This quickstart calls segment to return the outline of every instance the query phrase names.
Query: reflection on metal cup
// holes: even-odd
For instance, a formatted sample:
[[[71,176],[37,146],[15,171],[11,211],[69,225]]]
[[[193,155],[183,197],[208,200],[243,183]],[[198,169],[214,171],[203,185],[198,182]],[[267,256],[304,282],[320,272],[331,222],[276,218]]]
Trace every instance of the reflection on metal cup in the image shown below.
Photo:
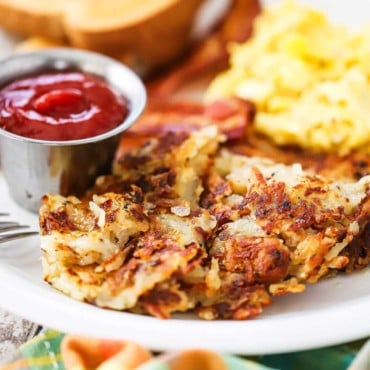
[[[67,146],[58,146],[13,140],[3,136],[0,137],[0,147],[2,170],[12,196],[15,201],[23,207],[35,212],[39,209],[41,197],[46,193],[57,193],[63,195],[80,195],[90,186],[97,175],[108,172],[116,147],[119,137],[115,136],[95,143]]]

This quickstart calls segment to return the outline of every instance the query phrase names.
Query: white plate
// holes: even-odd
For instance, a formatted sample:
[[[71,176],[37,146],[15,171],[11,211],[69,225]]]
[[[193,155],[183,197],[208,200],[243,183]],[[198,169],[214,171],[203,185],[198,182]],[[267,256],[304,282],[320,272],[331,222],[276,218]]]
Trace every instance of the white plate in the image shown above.
[[[155,318],[100,309],[93,306],[75,301],[57,292],[44,283],[42,278],[38,237],[11,243],[5,247],[0,246],[0,306],[17,314],[46,326],[63,331],[91,336],[131,339],[152,349],[167,350],[189,347],[200,347],[229,352],[248,354],[261,354],[278,353],[315,348],[349,341],[370,336],[370,283],[370,269],[348,275],[341,275],[309,287],[304,294],[286,296],[278,299],[257,319],[246,321],[221,321],[207,322],[184,316],[169,320],[160,320]],[[351,25],[362,23],[368,15],[369,0],[354,0],[350,2],[327,0],[305,1],[312,5],[322,7],[336,20],[344,21]],[[21,209],[12,202],[0,173],[0,211],[9,211],[14,219],[37,227],[37,217]],[[265,2],[277,2],[272,0]]]
[[[167,350],[189,347],[200,347],[229,352],[248,354],[276,353],[320,347],[370,336],[370,322],[369,318],[370,306],[370,269],[349,275],[332,278],[309,287],[305,293],[278,298],[258,319],[246,321],[218,321],[208,322],[184,316],[169,320],[164,320],[138,315],[101,309],[87,304],[78,302],[53,290],[42,279],[38,237],[14,242],[0,247],[0,287],[1,297],[0,306],[40,324],[66,332],[102,337],[131,339],[152,349]],[[6,210],[11,213],[12,218],[37,227],[37,217],[21,209],[10,200],[3,178],[0,174],[0,211]]]

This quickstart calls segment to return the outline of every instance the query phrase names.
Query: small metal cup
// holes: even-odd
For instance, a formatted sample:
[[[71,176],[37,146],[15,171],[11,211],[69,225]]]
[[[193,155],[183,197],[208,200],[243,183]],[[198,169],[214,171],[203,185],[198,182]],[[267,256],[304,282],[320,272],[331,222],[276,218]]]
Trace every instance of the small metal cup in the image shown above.
[[[136,121],[144,109],[146,102],[146,93],[144,85],[134,72],[117,61],[95,53],[71,49],[57,48],[22,54],[18,54],[0,62],[0,87],[14,80],[29,75],[45,71],[73,69],[94,74],[103,78],[116,91],[126,97],[129,102],[129,113],[121,124],[110,131],[91,138],[67,141],[52,141],[32,139],[13,134],[4,130],[0,129],[0,154],[2,171],[9,188],[10,194],[19,205],[33,212],[38,212],[42,196],[47,193],[57,193],[63,195],[81,195],[93,182],[97,175],[105,172],[109,172],[111,163],[119,141],[120,134]]]

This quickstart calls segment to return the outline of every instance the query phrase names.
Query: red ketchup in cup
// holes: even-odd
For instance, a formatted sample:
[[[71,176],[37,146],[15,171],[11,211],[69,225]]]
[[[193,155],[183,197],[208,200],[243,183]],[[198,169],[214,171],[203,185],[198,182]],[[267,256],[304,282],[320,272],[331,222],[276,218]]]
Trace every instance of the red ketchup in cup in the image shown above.
[[[0,128],[17,135],[29,138],[52,141],[68,141],[93,137],[107,132],[121,124],[127,116],[129,111],[129,105],[125,97],[119,95],[102,79],[92,74],[75,71],[56,71],[42,73],[17,80],[3,87],[0,91]]]

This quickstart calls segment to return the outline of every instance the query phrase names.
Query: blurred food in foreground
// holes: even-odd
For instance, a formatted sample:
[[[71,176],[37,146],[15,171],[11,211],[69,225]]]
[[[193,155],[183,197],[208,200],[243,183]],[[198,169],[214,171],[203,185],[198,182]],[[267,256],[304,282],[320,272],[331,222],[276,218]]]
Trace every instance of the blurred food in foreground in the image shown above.
[[[230,354],[226,357],[215,352],[199,349],[191,349],[180,351],[166,352],[155,356],[147,349],[143,346],[130,341],[113,340],[93,338],[68,334],[62,339],[61,353],[65,370],[86,370],[90,369],[101,370],[164,370],[229,370],[236,369],[235,364],[240,362],[241,369],[246,369],[246,360],[243,359],[233,358],[231,367]]]
[[[138,344],[128,341],[102,340],[100,339],[83,337],[75,335],[67,335],[62,339],[61,349],[61,353],[65,370],[84,370],[91,369],[102,370],[115,369],[130,370],[137,369],[138,366],[148,361],[153,357],[150,351]]]
[[[296,145],[316,151],[331,151],[344,155],[354,149],[368,147],[370,140],[370,69],[369,65],[370,49],[370,34],[367,29],[360,33],[352,33],[344,27],[334,25],[320,12],[298,4],[294,1],[285,1],[277,6],[264,9],[261,15],[256,18],[253,35],[247,42],[231,46],[231,68],[216,78],[210,86],[206,94],[208,101],[224,96],[232,95],[251,100],[257,105],[255,128],[258,132],[265,134],[278,145]]]
[[[0,26],[14,33],[24,36],[34,36],[49,39],[46,43],[55,44],[63,43],[75,47],[97,51],[119,59],[144,74],[149,70],[172,62],[184,53],[189,45],[195,17],[204,0],[142,0],[138,1],[122,0],[69,0],[65,1],[59,0],[50,1],[46,0],[0,0]]]

